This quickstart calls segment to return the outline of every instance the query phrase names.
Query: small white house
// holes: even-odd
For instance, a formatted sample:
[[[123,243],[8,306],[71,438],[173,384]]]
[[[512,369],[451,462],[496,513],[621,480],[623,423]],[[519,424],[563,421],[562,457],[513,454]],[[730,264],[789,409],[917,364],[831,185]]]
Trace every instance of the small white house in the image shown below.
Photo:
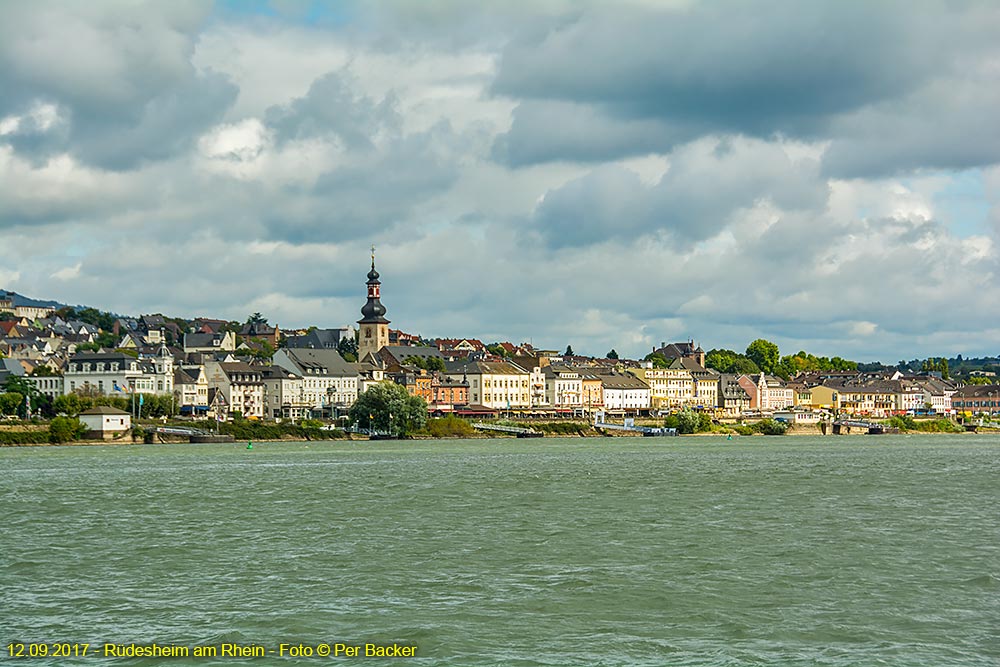
[[[117,437],[131,429],[131,417],[129,413],[109,406],[96,406],[79,414],[79,419],[88,429],[88,437],[99,437],[105,439],[109,439]]]

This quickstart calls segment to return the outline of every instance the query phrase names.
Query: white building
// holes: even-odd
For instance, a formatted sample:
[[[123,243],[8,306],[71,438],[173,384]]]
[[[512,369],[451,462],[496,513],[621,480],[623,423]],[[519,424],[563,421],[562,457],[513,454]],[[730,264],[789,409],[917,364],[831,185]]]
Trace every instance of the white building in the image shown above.
[[[296,420],[310,417],[313,406],[306,398],[303,378],[281,366],[273,365],[262,370],[262,378],[264,385],[264,394],[265,416],[271,419],[291,419]]]
[[[648,410],[651,405],[650,387],[643,381],[631,374],[611,372],[613,373],[599,375],[602,385],[604,411],[613,412],[625,412],[635,410]]]
[[[133,392],[163,395],[171,395],[173,391],[174,371],[173,358],[165,348],[161,348],[159,356],[148,359],[138,359],[122,353],[79,353],[72,356],[64,368],[63,393],[68,394],[83,391],[94,391],[100,394],[111,395]]]
[[[205,366],[210,391],[214,389],[222,395],[222,401],[227,407],[230,414],[238,413],[249,418],[262,418],[264,414],[262,368],[242,362],[228,362],[208,361]]]
[[[200,415],[208,414],[208,393],[209,385],[204,367],[198,366],[191,368],[179,368],[175,370],[174,382],[175,392],[181,414]]]
[[[328,413],[349,408],[357,400],[359,387],[359,374],[357,366],[344,360],[337,350],[329,349],[291,349],[283,348],[276,351],[272,359],[273,365],[278,366],[302,378],[301,402],[309,406],[315,414]]]
[[[88,436],[107,439],[122,435],[131,430],[131,417],[127,412],[108,406],[96,406],[79,414],[79,419],[88,429]]]
[[[578,408],[582,406],[583,386],[582,379],[579,372],[565,366],[557,365],[550,365],[543,369],[545,381],[545,394],[548,405],[555,408]]]

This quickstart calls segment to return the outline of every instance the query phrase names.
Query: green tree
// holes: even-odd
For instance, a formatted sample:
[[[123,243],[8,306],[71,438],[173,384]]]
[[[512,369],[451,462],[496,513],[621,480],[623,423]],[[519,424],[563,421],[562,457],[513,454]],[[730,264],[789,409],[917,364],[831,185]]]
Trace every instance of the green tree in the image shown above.
[[[760,370],[768,374],[773,374],[777,370],[779,362],[779,349],[777,345],[764,339],[757,339],[748,345],[745,353],[748,358],[755,363]]]
[[[487,351],[496,356],[503,358],[507,358],[508,354],[507,350],[498,342],[496,342],[486,346]]]
[[[49,433],[49,440],[53,443],[62,443],[71,441],[77,439],[85,434],[86,428],[79,420],[74,417],[56,417],[50,422]]]
[[[427,366],[426,362],[423,358],[413,355],[407,357],[402,360],[402,365],[409,366],[413,366],[417,368],[426,370]]]
[[[698,413],[690,409],[685,409],[676,414],[677,422],[677,431],[681,434],[691,434],[697,432],[702,422]]]
[[[0,394],[0,415],[12,415],[17,414],[24,403],[24,396],[16,392],[7,392]]]
[[[75,394],[69,394],[56,397],[53,402],[52,408],[56,414],[64,414],[75,417],[84,409],[82,406],[81,397]]]
[[[356,335],[356,336],[341,338],[338,343],[338,351],[343,358],[349,362],[354,362],[358,361],[358,340]]]
[[[643,360],[652,362],[653,368],[667,368],[671,362],[662,353],[654,352],[646,355],[645,359]]]
[[[564,356],[575,356],[575,354],[571,345],[567,345],[566,351],[564,352]]]
[[[605,358],[618,360],[619,359],[619,355],[618,354],[614,348],[612,348],[607,354]]]
[[[246,322],[247,324],[264,325],[268,325],[268,319],[259,312],[255,312],[249,316]]]
[[[366,391],[361,393],[349,412],[350,419],[362,427],[395,434],[404,435],[423,429],[427,422],[427,406],[422,398],[410,395],[403,386],[390,382],[381,382],[372,386]]]

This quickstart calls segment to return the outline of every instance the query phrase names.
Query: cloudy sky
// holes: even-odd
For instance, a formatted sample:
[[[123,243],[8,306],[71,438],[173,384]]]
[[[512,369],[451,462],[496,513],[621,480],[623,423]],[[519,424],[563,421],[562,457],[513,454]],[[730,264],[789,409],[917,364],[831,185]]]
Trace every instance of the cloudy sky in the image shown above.
[[[919,356],[1000,354],[1000,4],[994,2],[621,1],[485,2],[132,1],[58,2],[8,0],[0,9],[0,289],[120,312],[243,319],[257,310],[284,327],[345,325],[359,319],[371,244],[375,244],[391,326],[422,335],[508,340],[599,355],[613,347],[623,354],[642,355],[659,342],[693,338],[706,347],[744,348],[754,337],[773,339],[781,349],[888,362]]]

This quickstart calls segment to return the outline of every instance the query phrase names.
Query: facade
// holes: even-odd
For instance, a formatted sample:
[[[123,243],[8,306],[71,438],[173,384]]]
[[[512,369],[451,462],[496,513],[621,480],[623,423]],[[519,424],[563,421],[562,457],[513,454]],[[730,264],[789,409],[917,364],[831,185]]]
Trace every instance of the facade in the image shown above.
[[[761,372],[759,376],[743,375],[739,377],[739,383],[750,397],[750,409],[765,411],[771,411],[784,409],[795,405],[794,391],[785,384],[783,380],[774,376],[767,376]]]
[[[375,268],[374,248],[372,248],[371,269],[367,277],[367,301],[361,310],[363,317],[359,322],[358,357],[361,361],[368,355],[376,356],[383,347],[389,344],[389,335],[388,326],[390,321],[385,318],[386,308],[380,303],[380,287],[379,274]]]
[[[457,407],[469,405],[469,384],[466,379],[458,380],[443,374],[438,373],[433,376],[431,387],[434,396],[428,406],[431,411],[442,412],[452,411]]]
[[[574,369],[560,364],[547,366],[544,370],[545,384],[545,394],[548,405],[557,409],[575,409],[583,406],[583,387],[581,375]]]
[[[602,395],[603,409],[610,413],[618,412],[647,411],[651,407],[650,387],[633,374],[613,372],[598,375],[602,388]]]
[[[79,414],[79,419],[88,429],[87,436],[108,439],[119,437],[131,430],[131,416],[127,412],[108,406],[96,406]]]
[[[494,362],[472,361],[470,362],[453,362],[448,365],[447,376],[456,381],[464,379],[469,383],[469,403],[499,410],[511,408],[527,408],[531,406],[530,390],[529,386],[531,373],[510,362]]]
[[[188,333],[183,336],[183,350],[185,354],[194,353],[205,353],[230,352],[236,350],[236,337],[232,332],[226,331],[227,332],[209,333]]]
[[[668,410],[676,410],[691,405],[693,396],[693,378],[690,372],[684,367],[670,368],[655,368],[648,362],[644,367],[626,369],[650,387],[651,406],[653,409]]]
[[[250,365],[244,362],[228,362],[208,361],[205,366],[209,387],[221,395],[220,403],[226,406],[230,414],[238,413],[247,418],[261,419],[264,415],[262,367]]]
[[[277,419],[290,419],[294,420],[309,418],[314,405],[306,398],[304,379],[299,375],[279,365],[274,365],[262,368],[262,380],[264,387],[264,410],[266,418]]]
[[[283,348],[276,351],[272,359],[272,364],[283,368],[302,379],[302,402],[310,406],[314,416],[329,414],[349,408],[357,399],[359,391],[359,374],[357,366],[345,361],[336,350],[304,348],[294,349]]]
[[[131,392],[165,395],[171,395],[173,391],[174,371],[173,358],[165,348],[161,348],[160,356],[149,359],[138,359],[122,353],[79,353],[72,356],[64,368],[63,393],[68,394],[81,391],[107,395],[124,394]]]
[[[180,415],[205,415],[208,410],[208,392],[209,386],[206,374],[201,366],[188,369],[175,368],[174,379],[174,390],[178,400]]]
[[[26,379],[34,385],[40,393],[52,399],[65,394],[64,389],[64,378],[60,375],[55,375],[51,376],[26,376]]]
[[[738,417],[750,409],[751,397],[739,382],[739,376],[732,374],[719,374],[718,405],[725,417]]]
[[[989,415],[991,418],[1000,413],[1000,384],[990,385],[969,385],[955,391],[950,397],[950,407],[959,413],[970,416],[975,415]]]

